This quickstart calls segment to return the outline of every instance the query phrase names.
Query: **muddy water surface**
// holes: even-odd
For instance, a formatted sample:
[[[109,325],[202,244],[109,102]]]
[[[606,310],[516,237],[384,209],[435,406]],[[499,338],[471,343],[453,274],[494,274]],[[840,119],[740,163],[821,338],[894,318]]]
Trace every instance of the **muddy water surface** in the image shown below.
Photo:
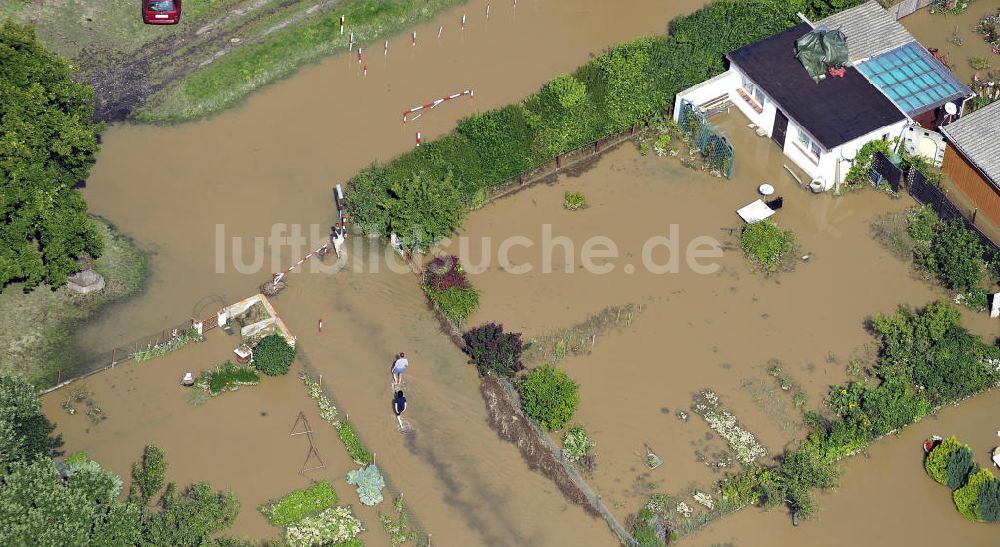
[[[874,349],[863,322],[873,314],[890,312],[903,302],[918,306],[949,295],[935,286],[915,278],[909,264],[894,258],[869,236],[869,223],[876,215],[913,205],[908,198],[895,200],[869,190],[838,198],[805,193],[782,169],[784,158],[770,140],[752,135],[741,116],[713,119],[727,130],[737,149],[736,176],[730,182],[682,167],[676,159],[641,157],[631,144],[609,154],[582,176],[561,178],[558,185],[537,187],[494,203],[473,215],[464,227],[467,249],[458,239],[445,250],[463,255],[482,294],[482,306],[470,322],[497,321],[532,338],[578,323],[607,306],[633,302],[644,306],[632,324],[592,340],[589,355],[564,359],[559,365],[580,383],[582,403],[575,419],[587,426],[597,443],[597,466],[591,482],[620,520],[638,509],[652,493],[665,492],[688,498],[695,487],[708,491],[734,461],[725,443],[691,409],[693,394],[707,387],[720,396],[722,403],[774,455],[802,436],[800,399],[810,408],[818,408],[830,385],[848,380],[845,365],[852,359],[870,360]],[[793,229],[808,260],[799,260],[794,270],[768,280],[751,271],[730,231],[743,225],[734,210],[758,198],[756,187],[764,181],[773,184],[785,203],[774,218],[781,226]],[[653,237],[669,235],[673,226],[681,255],[676,273],[654,274],[642,266],[643,245]],[[594,261],[614,268],[602,275],[585,272],[580,252],[589,238],[603,236],[618,246],[617,258]],[[702,235],[719,240],[722,257],[687,263],[686,247]],[[984,314],[965,313],[965,325],[992,340],[997,328]],[[956,411],[982,431],[994,432],[996,424],[974,406]],[[507,264],[497,263],[498,243],[521,235],[536,244],[514,247]],[[590,207],[575,212],[562,209],[563,191],[584,192]],[[947,517],[948,529],[958,537],[981,538],[975,525]],[[545,273],[545,229],[566,244],[551,253],[551,273]],[[652,472],[644,466],[645,445],[651,447],[666,463]],[[851,504],[872,507],[864,482],[858,482]],[[775,363],[789,383],[787,390],[766,370]],[[662,249],[652,255],[658,264],[667,264],[668,253]],[[716,263],[715,272],[699,274],[694,267]],[[876,457],[865,465],[891,465],[890,459]],[[760,519],[748,524],[766,529],[773,520]],[[820,516],[846,525],[840,516]],[[492,256],[492,263],[479,265],[483,256]],[[689,414],[686,421],[677,417],[678,410]],[[511,273],[531,265],[532,272]],[[921,543],[917,529],[911,539]]]
[[[988,14],[995,14],[1000,7],[1000,0],[977,0],[969,3],[969,8],[960,15],[947,15],[940,13],[931,14],[929,9],[923,9],[902,19],[901,23],[926,47],[939,49],[953,66],[952,70],[962,82],[968,84],[976,71],[971,67],[969,60],[974,57],[980,57],[991,61],[993,71],[1000,69],[1000,56],[993,53],[981,34],[976,33],[974,29],[981,18]]]
[[[416,29],[419,43],[414,47],[407,36],[391,40],[388,57],[376,45],[366,52],[367,77],[353,55],[330,59],[258,94],[239,109],[204,122],[166,128],[114,126],[104,136],[103,151],[84,192],[93,212],[106,217],[154,253],[150,289],[82,330],[82,349],[92,356],[189,318],[209,316],[223,302],[235,302],[324,240],[334,216],[330,189],[372,161],[384,160],[412,147],[416,130],[430,139],[452,128],[459,117],[524,97],[559,72],[571,70],[611,43],[664,30],[670,17],[700,5],[700,1],[666,2],[647,0],[615,3],[526,0],[514,6],[493,4],[489,21],[484,20],[486,2],[474,1]],[[434,535],[434,545],[606,545],[614,540],[604,524],[567,505],[550,481],[527,470],[514,447],[499,440],[487,426],[476,378],[461,354],[439,333],[412,275],[383,271],[377,274],[295,275],[274,305],[299,337],[302,361],[322,374],[395,485],[405,493],[422,525]],[[201,461],[215,453],[188,442],[181,419],[158,435],[183,477],[212,479],[223,486],[256,479],[257,472]],[[93,454],[99,459],[121,442],[123,451],[107,465],[123,473],[150,435],[141,419],[132,415],[117,433],[111,418]],[[396,351],[407,351],[413,363],[407,385],[413,434],[397,433],[390,412],[389,360]],[[245,504],[237,533],[272,533],[252,511],[251,504],[301,485],[302,481],[275,476],[270,486],[244,485],[237,490]],[[223,427],[243,409],[230,395],[209,407],[174,412],[208,427]],[[413,122],[401,125],[402,110],[471,87],[476,98],[452,101]],[[77,434],[67,434],[69,450],[89,443]],[[351,258],[368,260],[366,249],[352,250]],[[286,404],[310,407],[304,396]],[[369,528],[379,527],[376,519],[361,517]],[[469,13],[465,31],[458,24],[463,12]],[[321,449],[325,457],[338,452],[335,446]],[[326,321],[324,335],[317,333],[318,319]],[[138,388],[123,398],[146,397]],[[249,411],[248,421],[261,417]]]
[[[331,480],[343,504],[350,504],[369,529],[364,538],[378,545],[386,542],[374,509],[359,504],[353,489],[345,481],[346,472],[356,467],[346,453],[333,428],[321,419],[297,374],[302,367],[294,366],[290,375],[274,378],[263,376],[261,383],[217,396],[197,407],[187,402],[187,397],[202,390],[178,385],[185,372],[197,373],[231,358],[235,338],[213,330],[203,343],[191,345],[164,357],[142,363],[128,363],[71,384],[43,397],[43,410],[56,424],[68,452],[83,450],[103,466],[128,480],[132,463],[139,460],[146,444],[155,443],[166,452],[168,478],[180,487],[207,479],[216,489],[232,489],[240,499],[242,509],[229,535],[277,539],[281,530],[270,526],[256,509],[261,504],[318,480]],[[79,390],[85,390],[108,418],[95,426],[85,415],[86,403],[73,403],[79,412],[70,416],[60,405]],[[310,444],[305,436],[290,434],[306,428],[296,422],[301,411],[308,422],[319,457],[307,459]],[[302,473],[303,469],[317,466],[320,459],[327,467]]]

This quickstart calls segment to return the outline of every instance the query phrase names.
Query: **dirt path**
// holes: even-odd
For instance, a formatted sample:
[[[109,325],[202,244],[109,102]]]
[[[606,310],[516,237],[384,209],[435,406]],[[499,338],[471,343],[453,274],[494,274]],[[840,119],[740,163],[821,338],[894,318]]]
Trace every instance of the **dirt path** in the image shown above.
[[[96,102],[95,119],[102,121],[123,121],[147,98],[200,68],[241,47],[258,42],[272,33],[330,8],[337,0],[308,1],[298,0],[257,0],[243,8],[182,32],[172,34],[148,44],[124,61],[116,56],[94,57],[95,61],[82,60],[82,77],[94,87]],[[246,33],[263,20],[282,11],[292,9],[298,5],[310,5],[305,10],[298,10],[264,29],[247,36]]]

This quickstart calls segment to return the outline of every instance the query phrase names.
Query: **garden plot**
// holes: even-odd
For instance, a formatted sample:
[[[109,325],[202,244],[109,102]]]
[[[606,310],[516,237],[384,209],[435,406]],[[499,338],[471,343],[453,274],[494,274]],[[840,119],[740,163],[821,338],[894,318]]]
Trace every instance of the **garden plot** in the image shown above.
[[[693,520],[713,512],[692,498],[696,489],[716,497],[713,485],[738,458],[725,441],[691,410],[693,395],[710,389],[769,452],[763,463],[803,436],[799,407],[817,408],[831,385],[846,380],[849,360],[866,355],[871,339],[864,326],[865,317],[894,310],[900,304],[922,305],[948,295],[911,275],[909,264],[888,254],[869,234],[869,221],[881,212],[906,209],[912,203],[867,191],[839,197],[806,194],[782,169],[782,155],[770,140],[756,138],[735,116],[721,122],[734,139],[740,157],[731,183],[685,168],[670,158],[641,157],[632,146],[610,153],[584,174],[500,200],[471,215],[460,234],[469,238],[463,262],[474,285],[481,290],[481,308],[466,322],[470,327],[491,320],[529,339],[572,328],[608,307],[631,301],[643,309],[630,326],[612,328],[587,350],[557,362],[580,384],[581,403],[573,423],[583,423],[596,443],[597,464],[589,481],[620,521],[636,511],[654,493],[668,493],[691,508]],[[786,204],[774,218],[782,228],[792,228],[808,261],[797,260],[795,270],[767,278],[752,271],[739,249],[737,208],[757,198],[755,188],[764,181],[774,185]],[[697,236],[712,236],[723,245],[716,272],[696,274],[681,255],[677,273],[654,274],[641,266],[643,243],[653,236],[668,235],[675,224],[681,252]],[[608,236],[618,247],[618,258],[598,261],[616,266],[609,274],[588,273],[580,267],[580,247],[589,237]],[[536,241],[532,247],[515,247],[510,254],[511,264],[536,266],[529,273],[515,274],[496,264],[481,264],[489,235],[494,255],[499,241],[521,235]],[[564,247],[554,250],[552,273],[542,273],[545,224],[550,238],[564,236],[571,241],[576,263],[573,272]],[[561,206],[567,189],[585,194],[590,207],[570,212]],[[991,328],[985,315],[965,314],[965,324],[976,333]],[[645,464],[647,445],[665,462],[653,470]],[[454,238],[446,252],[462,254]],[[665,253],[655,257],[661,264],[668,259]]]
[[[306,487],[314,480],[331,480],[340,496],[340,505],[350,505],[367,530],[360,537],[375,544],[389,544],[374,508],[364,506],[344,479],[347,472],[356,468],[333,429],[324,422],[298,376],[298,366],[285,376],[262,376],[259,385],[244,386],[224,396],[205,401],[207,394],[197,386],[181,387],[183,373],[209,370],[231,358],[236,337],[227,336],[219,330],[208,332],[205,342],[197,343],[148,362],[123,364],[45,395],[42,400],[44,413],[57,424],[56,433],[63,435],[67,452],[83,450],[105,467],[128,480],[132,463],[139,459],[145,445],[155,443],[166,452],[167,478],[182,485],[205,479],[218,489],[233,489],[241,503],[240,515],[227,534],[277,540],[282,530],[269,524],[255,508],[294,489]],[[309,454],[306,435],[289,435],[294,425],[303,430],[296,417],[302,412],[312,431],[313,443],[325,467],[300,473]],[[86,394],[84,398],[70,405],[77,411],[70,413],[63,405],[67,397],[76,393]],[[204,395],[197,406],[188,400],[192,393]],[[99,419],[95,420],[93,408],[100,408]],[[318,460],[312,456],[309,468]]]

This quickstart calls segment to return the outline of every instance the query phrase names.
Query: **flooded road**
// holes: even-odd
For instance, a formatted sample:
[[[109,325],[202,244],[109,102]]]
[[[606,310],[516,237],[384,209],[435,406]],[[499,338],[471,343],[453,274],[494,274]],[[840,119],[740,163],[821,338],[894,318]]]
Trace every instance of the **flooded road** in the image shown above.
[[[429,140],[453,128],[460,117],[523,98],[559,72],[571,70],[610,44],[645,34],[664,32],[671,16],[697,7],[699,1],[670,2],[639,0],[624,3],[522,0],[516,7],[493,4],[489,21],[484,20],[486,2],[477,1],[446,13],[416,30],[418,43],[411,47],[408,35],[390,40],[389,55],[384,57],[381,47],[371,47],[368,76],[363,76],[355,55],[331,58],[255,95],[244,106],[209,120],[175,127],[113,126],[103,135],[103,149],[84,192],[92,212],[105,217],[154,253],[150,288],[145,294],[113,310],[79,333],[86,354],[109,351],[112,343],[127,342],[181,321],[202,310],[192,309],[205,296],[220,295],[229,302],[239,299],[301,256],[279,242],[279,255],[272,261],[271,250],[260,251],[263,264],[250,275],[234,271],[230,242],[242,237],[245,263],[252,264],[253,237],[268,238],[277,223],[300,224],[305,235],[315,223],[321,237],[327,234],[335,212],[330,189],[373,161],[384,161],[414,146],[416,130]],[[464,89],[473,89],[476,96],[448,102],[415,122],[401,124],[403,110]],[[216,247],[216,225],[223,224],[225,257]],[[464,32],[458,26],[463,12],[469,15]],[[442,39],[435,38],[442,25]]]
[[[365,77],[354,55],[330,59],[254,96],[242,107],[210,120],[176,127],[113,126],[104,136],[102,153],[84,192],[91,208],[152,252],[150,288],[142,295],[112,309],[79,332],[83,353],[105,359],[113,345],[126,343],[192,317],[206,317],[220,306],[256,292],[258,285],[325,241],[334,213],[331,189],[372,161],[383,161],[412,147],[416,130],[430,139],[451,129],[460,117],[522,98],[559,72],[571,70],[613,42],[664,31],[671,16],[698,6],[697,0],[674,3],[646,0],[621,3],[521,0],[515,8],[493,4],[489,21],[484,21],[485,2],[472,2],[417,29],[417,46],[406,36],[390,40],[389,56],[373,46]],[[300,359],[323,376],[394,484],[403,492],[422,525],[433,534],[434,545],[606,545],[614,541],[605,523],[567,504],[550,480],[528,470],[514,446],[500,441],[488,426],[476,376],[463,355],[440,333],[412,274],[389,273],[383,264],[380,273],[309,274],[293,273],[288,288],[273,302],[299,340]],[[172,425],[152,436],[137,419],[122,432],[101,436],[92,453],[98,458],[121,443],[124,454],[108,457],[108,466],[122,474],[146,441],[162,442],[177,469],[184,467],[183,479],[206,478],[223,487],[249,478],[237,470],[193,463],[207,453],[184,443],[183,425]],[[400,350],[412,356],[407,388],[414,434],[400,436],[390,413],[389,359]],[[247,497],[236,533],[275,532],[253,513],[252,502],[283,493],[269,481],[268,486],[236,488]],[[402,110],[471,87],[476,98],[452,101],[404,127],[400,121]],[[215,422],[214,412],[203,408],[178,410],[176,415]],[[234,397],[258,397],[240,392],[209,403],[222,408]],[[350,257],[368,264],[368,249],[352,249]],[[66,434],[70,451],[81,431]],[[379,527],[378,520],[362,517],[368,528]],[[465,31],[459,29],[461,14],[469,13]],[[285,491],[301,485],[298,479],[287,481]],[[326,326],[322,335],[315,328],[322,317]],[[299,405],[313,406],[303,395]]]

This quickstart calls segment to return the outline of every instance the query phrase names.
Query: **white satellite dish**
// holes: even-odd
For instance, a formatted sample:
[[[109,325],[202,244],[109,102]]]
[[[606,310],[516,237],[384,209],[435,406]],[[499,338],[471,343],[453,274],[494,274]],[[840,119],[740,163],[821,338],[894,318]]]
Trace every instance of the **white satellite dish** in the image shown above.
[[[855,149],[849,150],[843,147],[840,154],[842,159],[847,161],[851,161],[855,158],[858,151]]]
[[[949,115],[953,115],[952,116],[957,114],[957,107],[954,103],[950,102],[949,102],[944,105],[945,112]]]

